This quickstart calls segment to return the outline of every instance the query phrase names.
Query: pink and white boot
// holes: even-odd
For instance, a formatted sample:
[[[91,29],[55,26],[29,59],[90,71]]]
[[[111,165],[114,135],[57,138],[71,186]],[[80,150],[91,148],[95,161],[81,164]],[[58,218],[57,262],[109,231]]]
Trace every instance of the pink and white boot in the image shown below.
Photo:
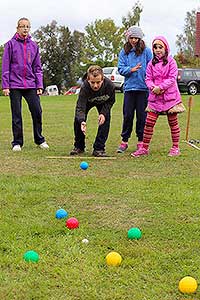
[[[147,156],[149,154],[149,150],[142,147],[138,149],[134,152],[132,153],[131,154],[132,157]]]
[[[143,148],[143,142],[141,141],[140,140],[137,144],[137,150],[140,150],[138,149]]]
[[[179,156],[181,154],[180,151],[179,147],[177,147],[173,146],[170,150],[168,154],[168,156],[173,157],[175,156]]]

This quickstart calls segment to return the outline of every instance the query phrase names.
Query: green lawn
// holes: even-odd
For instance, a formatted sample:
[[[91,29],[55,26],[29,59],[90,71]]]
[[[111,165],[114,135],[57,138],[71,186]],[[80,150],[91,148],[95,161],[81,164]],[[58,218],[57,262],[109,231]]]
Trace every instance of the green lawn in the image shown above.
[[[12,153],[10,145],[12,139],[9,100],[5,97],[0,97],[0,202],[1,206],[0,215],[0,299],[5,300],[59,300],[167,300],[200,299],[200,286],[195,295],[183,295],[178,290],[178,281],[187,274],[200,281],[200,192],[199,151],[184,144],[187,113],[181,114],[179,118],[181,129],[181,157],[169,158],[167,154],[171,146],[171,141],[166,116],[161,116],[157,122],[148,157],[143,157],[136,159],[130,157],[130,153],[135,149],[136,141],[134,132],[127,153],[121,155],[116,153],[120,138],[122,119],[122,94],[117,93],[117,100],[112,112],[111,129],[106,149],[108,154],[117,158],[112,160],[101,160],[90,157],[97,127],[97,114],[95,109],[89,113],[87,133],[87,153],[80,158],[47,158],[51,156],[63,157],[68,155],[73,146],[73,119],[76,96],[42,97],[43,117],[43,132],[51,148],[48,152],[37,148],[33,142],[31,120],[25,101],[23,106],[25,144],[21,153]],[[192,109],[189,136],[194,139],[200,139],[200,96],[195,96]],[[55,213],[58,208],[64,208],[69,213],[69,217],[76,217],[80,223],[79,229],[69,231],[65,226],[65,220],[56,220]],[[105,260],[106,255],[113,250],[122,256],[122,264],[118,267],[107,267]],[[23,255],[28,250],[36,250],[41,257],[38,263],[28,263],[23,260]],[[143,234],[142,239],[137,241],[127,240],[127,231],[132,227],[139,227]],[[89,163],[89,168],[84,172],[78,166],[83,159]],[[187,106],[188,95],[183,95],[183,101]],[[86,237],[90,242],[84,245],[81,240]]]

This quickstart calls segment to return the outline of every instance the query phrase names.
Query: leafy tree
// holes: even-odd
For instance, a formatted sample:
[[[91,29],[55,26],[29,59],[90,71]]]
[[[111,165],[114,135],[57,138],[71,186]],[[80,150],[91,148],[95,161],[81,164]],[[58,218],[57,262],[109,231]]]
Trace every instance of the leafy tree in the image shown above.
[[[190,11],[192,12],[187,12],[186,15],[184,28],[184,32],[182,34],[178,35],[177,36],[176,44],[178,48],[178,56],[180,56],[182,60],[182,62],[188,64],[191,58],[194,57],[195,46],[195,42],[196,22],[196,11],[194,10]]]
[[[108,19],[100,20],[102,19],[95,20],[95,22],[87,25],[85,28],[86,33],[84,38],[83,49],[81,55],[82,58],[81,61],[85,69],[90,65],[95,63],[103,67],[106,66],[114,66],[117,64],[118,56],[120,50],[123,46],[124,40],[124,31],[129,27],[136,24],[139,25],[140,19],[140,15],[143,9],[139,1],[137,1],[132,9],[132,12],[129,12],[127,16],[122,18],[122,27],[117,27],[112,19]]]
[[[132,8],[131,12],[128,12],[127,16],[126,17],[122,17],[122,23],[125,29],[125,30],[129,28],[130,26],[137,25],[139,26],[140,24],[140,16],[143,10],[143,9],[140,2],[138,0]]]
[[[101,66],[114,65],[116,64],[118,54],[122,45],[123,29],[116,26],[112,19],[106,19],[102,20],[98,19],[100,20],[95,20],[95,22],[90,24],[86,26],[85,31],[86,31],[84,45],[84,51],[82,51],[82,63],[86,66],[93,64],[97,64]]]
[[[41,59],[43,67],[44,77],[44,82],[45,86],[55,84],[56,84],[60,90],[62,86],[65,82],[68,86],[74,83],[72,67],[75,59],[73,39],[71,33],[67,27],[63,26],[57,26],[57,21],[52,21],[51,23],[41,27],[35,31],[33,35],[40,47]]]

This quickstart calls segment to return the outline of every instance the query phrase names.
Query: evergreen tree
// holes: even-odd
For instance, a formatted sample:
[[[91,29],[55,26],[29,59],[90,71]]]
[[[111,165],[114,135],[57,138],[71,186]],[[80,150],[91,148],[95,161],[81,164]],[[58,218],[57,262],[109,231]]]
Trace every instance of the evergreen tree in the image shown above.
[[[67,26],[57,26],[57,21],[53,21],[45,26],[41,26],[33,35],[39,45],[44,75],[44,82],[45,86],[53,84],[56,84],[60,90],[63,84],[69,85],[74,84],[73,69],[73,63],[75,60],[74,42],[70,31]]]

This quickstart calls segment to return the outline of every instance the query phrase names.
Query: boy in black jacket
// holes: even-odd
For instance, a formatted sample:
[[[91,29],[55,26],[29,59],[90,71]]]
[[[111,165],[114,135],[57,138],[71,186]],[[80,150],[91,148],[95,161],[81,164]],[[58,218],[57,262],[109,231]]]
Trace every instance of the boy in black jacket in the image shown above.
[[[95,106],[97,109],[99,114],[98,119],[98,130],[96,138],[93,147],[94,149],[92,155],[100,157],[106,156],[105,148],[105,144],[108,137],[110,125],[110,112],[111,108],[115,101],[115,88],[113,83],[108,78],[104,77],[103,71],[101,67],[94,65],[89,67],[86,74],[87,78],[83,82],[80,91],[76,106],[74,124],[74,130],[75,136],[74,149],[70,153],[70,155],[77,155],[84,152],[85,147],[85,143],[86,125],[87,115],[90,109]]]

